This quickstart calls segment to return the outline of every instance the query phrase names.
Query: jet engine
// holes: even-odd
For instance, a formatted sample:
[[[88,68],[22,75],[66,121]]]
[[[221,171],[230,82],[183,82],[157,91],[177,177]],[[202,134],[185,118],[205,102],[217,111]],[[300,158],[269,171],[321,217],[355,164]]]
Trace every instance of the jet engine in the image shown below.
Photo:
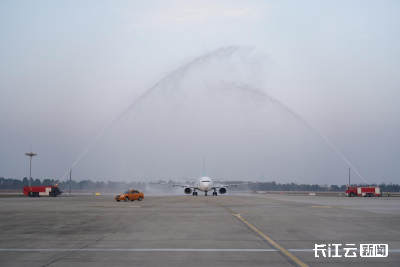
[[[187,194],[191,194],[192,193],[192,189],[188,187],[187,186],[184,190],[184,193]]]
[[[228,190],[224,187],[221,187],[219,190],[219,194],[225,194],[227,191]]]

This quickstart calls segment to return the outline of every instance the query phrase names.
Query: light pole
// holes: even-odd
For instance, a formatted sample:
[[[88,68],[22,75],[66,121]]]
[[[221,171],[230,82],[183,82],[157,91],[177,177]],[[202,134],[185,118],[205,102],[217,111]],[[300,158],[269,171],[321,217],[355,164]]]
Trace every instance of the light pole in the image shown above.
[[[69,196],[71,196],[71,192],[72,182],[72,177],[71,179],[72,175],[72,166],[70,169],[70,185]]]
[[[349,166],[348,170],[349,168],[349,186],[351,186],[350,179],[350,172],[351,168]]]
[[[29,188],[31,185],[30,183],[31,179],[31,169],[32,161],[32,157],[38,155],[35,153],[29,152],[31,153],[25,153],[26,156],[30,156],[30,168],[29,183]]]

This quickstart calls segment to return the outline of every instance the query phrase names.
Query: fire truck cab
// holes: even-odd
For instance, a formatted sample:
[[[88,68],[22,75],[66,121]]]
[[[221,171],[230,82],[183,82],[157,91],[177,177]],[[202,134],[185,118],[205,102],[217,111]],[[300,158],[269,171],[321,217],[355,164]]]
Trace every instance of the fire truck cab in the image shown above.
[[[25,186],[23,189],[24,196],[25,195],[29,197],[36,197],[45,196],[56,197],[62,193],[61,189],[56,185],[54,186]]]
[[[382,195],[379,187],[372,186],[362,187],[353,186],[349,186],[346,191],[346,195],[350,197],[358,196],[369,197],[373,197],[378,196],[376,197],[381,197]]]

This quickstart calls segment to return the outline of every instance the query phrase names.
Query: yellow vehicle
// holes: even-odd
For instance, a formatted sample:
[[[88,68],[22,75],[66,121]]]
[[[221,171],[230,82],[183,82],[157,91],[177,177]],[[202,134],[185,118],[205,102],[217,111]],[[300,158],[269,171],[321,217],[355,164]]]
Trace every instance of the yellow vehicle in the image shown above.
[[[144,195],[143,193],[138,191],[138,190],[133,189],[129,189],[129,190],[121,194],[115,196],[115,200],[118,202],[122,200],[123,200],[126,202],[130,200],[131,201],[132,201],[136,200],[141,201],[144,199]]]

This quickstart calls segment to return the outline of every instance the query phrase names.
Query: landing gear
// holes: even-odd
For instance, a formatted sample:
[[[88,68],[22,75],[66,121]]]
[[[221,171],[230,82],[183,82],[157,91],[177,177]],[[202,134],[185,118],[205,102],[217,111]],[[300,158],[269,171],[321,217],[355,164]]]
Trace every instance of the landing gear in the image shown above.
[[[207,191],[205,191],[205,196],[207,196]]]
[[[193,192],[193,196],[197,196],[198,193],[195,191]]]
[[[213,196],[217,196],[217,191],[214,191],[213,194]]]

